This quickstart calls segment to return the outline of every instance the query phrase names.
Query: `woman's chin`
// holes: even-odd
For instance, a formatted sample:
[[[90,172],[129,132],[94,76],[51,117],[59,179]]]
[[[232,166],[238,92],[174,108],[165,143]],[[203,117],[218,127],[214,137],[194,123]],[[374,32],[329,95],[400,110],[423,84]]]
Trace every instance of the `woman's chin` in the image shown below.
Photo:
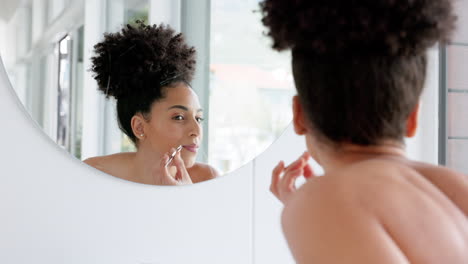
[[[186,160],[184,158],[184,164],[187,169],[188,169],[194,166],[196,162],[195,161],[194,159]]]

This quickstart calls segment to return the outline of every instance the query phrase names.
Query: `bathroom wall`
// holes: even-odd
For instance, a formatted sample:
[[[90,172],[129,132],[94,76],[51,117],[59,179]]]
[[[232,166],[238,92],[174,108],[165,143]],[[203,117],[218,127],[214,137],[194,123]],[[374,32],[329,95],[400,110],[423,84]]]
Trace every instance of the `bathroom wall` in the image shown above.
[[[447,165],[468,174],[468,80],[467,72],[468,66],[468,0],[460,0],[455,2],[458,15],[457,31],[452,42],[447,48],[446,60],[447,74],[446,82],[447,90],[447,123],[446,138],[447,142],[446,157]]]

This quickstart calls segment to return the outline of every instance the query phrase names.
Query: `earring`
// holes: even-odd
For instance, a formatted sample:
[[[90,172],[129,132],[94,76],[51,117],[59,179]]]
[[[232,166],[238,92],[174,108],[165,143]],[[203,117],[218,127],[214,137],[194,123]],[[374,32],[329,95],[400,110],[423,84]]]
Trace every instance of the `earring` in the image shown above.
[[[144,134],[140,134],[140,137],[144,137]]]

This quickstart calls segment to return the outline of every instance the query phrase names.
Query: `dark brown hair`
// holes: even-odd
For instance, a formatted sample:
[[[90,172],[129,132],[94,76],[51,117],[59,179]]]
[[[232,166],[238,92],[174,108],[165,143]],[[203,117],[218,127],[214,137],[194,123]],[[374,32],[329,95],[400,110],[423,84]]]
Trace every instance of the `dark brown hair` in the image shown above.
[[[120,129],[136,144],[136,138],[131,127],[131,119],[136,113],[149,114],[153,103],[165,97],[164,88],[171,87],[180,82],[191,83],[195,69],[195,49],[186,44],[182,34],[176,34],[174,30],[165,24],[149,26],[140,21],[136,21],[136,26],[126,25],[120,32],[104,34],[104,40],[94,46],[96,56],[92,58],[92,70],[99,89],[108,97],[114,97],[117,102],[117,115]]]
[[[414,109],[422,92],[426,75],[426,51],[438,41],[445,42],[449,40],[456,19],[452,12],[452,2],[448,0],[373,0],[349,1],[329,0],[325,1],[303,0],[266,0],[260,4],[263,15],[263,24],[269,28],[268,34],[273,40],[273,48],[279,50],[292,49],[292,63],[296,87],[308,121],[319,136],[333,143],[350,143],[362,145],[375,145],[384,140],[403,140],[407,118]]]

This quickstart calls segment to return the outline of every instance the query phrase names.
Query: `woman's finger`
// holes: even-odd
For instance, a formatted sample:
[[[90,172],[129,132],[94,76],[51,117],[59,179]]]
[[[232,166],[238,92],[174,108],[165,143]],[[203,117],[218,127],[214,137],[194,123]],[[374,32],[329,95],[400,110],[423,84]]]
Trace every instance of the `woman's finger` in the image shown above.
[[[303,169],[301,166],[300,168],[292,169],[286,172],[286,170],[283,177],[281,180],[280,189],[280,190],[285,191],[294,191],[295,189],[295,183],[297,178],[303,174]]]
[[[169,169],[166,165],[169,160],[169,156],[170,155],[164,154],[161,159],[159,165],[153,173],[154,173],[155,180],[155,184],[160,185],[176,185],[177,183],[171,174],[170,175]]]
[[[169,155],[169,157],[165,165],[166,167],[170,165],[172,163],[173,159],[173,157],[176,153],[175,154],[176,150],[175,148],[171,148],[169,151],[168,157]]]
[[[160,165],[162,165],[159,167],[165,167],[165,165],[168,161],[169,160],[169,156],[166,154],[164,154],[161,159],[160,161]]]
[[[314,175],[312,169],[308,163],[308,161],[312,156],[306,151],[296,160],[292,163],[286,167],[282,161],[273,169],[270,190],[278,199],[284,203],[295,192],[296,188],[295,184],[298,177],[303,175],[306,177],[311,177]]]
[[[302,156],[295,161],[289,165],[283,170],[285,171],[298,169],[297,168],[302,165],[303,160]]]
[[[285,173],[288,171],[295,170],[299,168],[303,168],[307,163],[308,159],[310,159],[310,155],[308,152],[304,152],[298,159],[284,169]]]
[[[304,177],[307,179],[314,177],[315,175],[310,164],[306,163],[306,164],[303,169],[304,171]]]
[[[272,177],[270,187],[270,191],[277,196],[278,192],[277,189],[278,183],[280,180],[280,176],[282,172],[284,169],[284,162],[282,161],[281,160],[273,170],[272,173]]]
[[[167,154],[164,154],[161,159],[160,162],[159,166],[157,168],[157,173],[160,174],[168,174],[168,168],[164,165],[168,163],[169,157]]]
[[[297,179],[303,172],[302,168],[298,169],[289,171],[289,172],[285,174],[282,180],[283,183],[280,186],[278,190],[278,195],[277,197],[281,200],[284,205],[296,191],[295,183],[295,179]]]
[[[184,162],[183,161],[180,156],[180,154],[178,151],[175,155],[174,160],[173,158],[173,163],[177,170],[176,177],[175,175],[176,180],[181,181],[183,180],[183,173],[185,170]]]
[[[185,164],[182,158],[181,159],[181,155],[180,151],[178,151],[175,156],[173,162],[177,169],[176,178],[178,180],[186,184],[192,183],[192,181],[186,169]]]

